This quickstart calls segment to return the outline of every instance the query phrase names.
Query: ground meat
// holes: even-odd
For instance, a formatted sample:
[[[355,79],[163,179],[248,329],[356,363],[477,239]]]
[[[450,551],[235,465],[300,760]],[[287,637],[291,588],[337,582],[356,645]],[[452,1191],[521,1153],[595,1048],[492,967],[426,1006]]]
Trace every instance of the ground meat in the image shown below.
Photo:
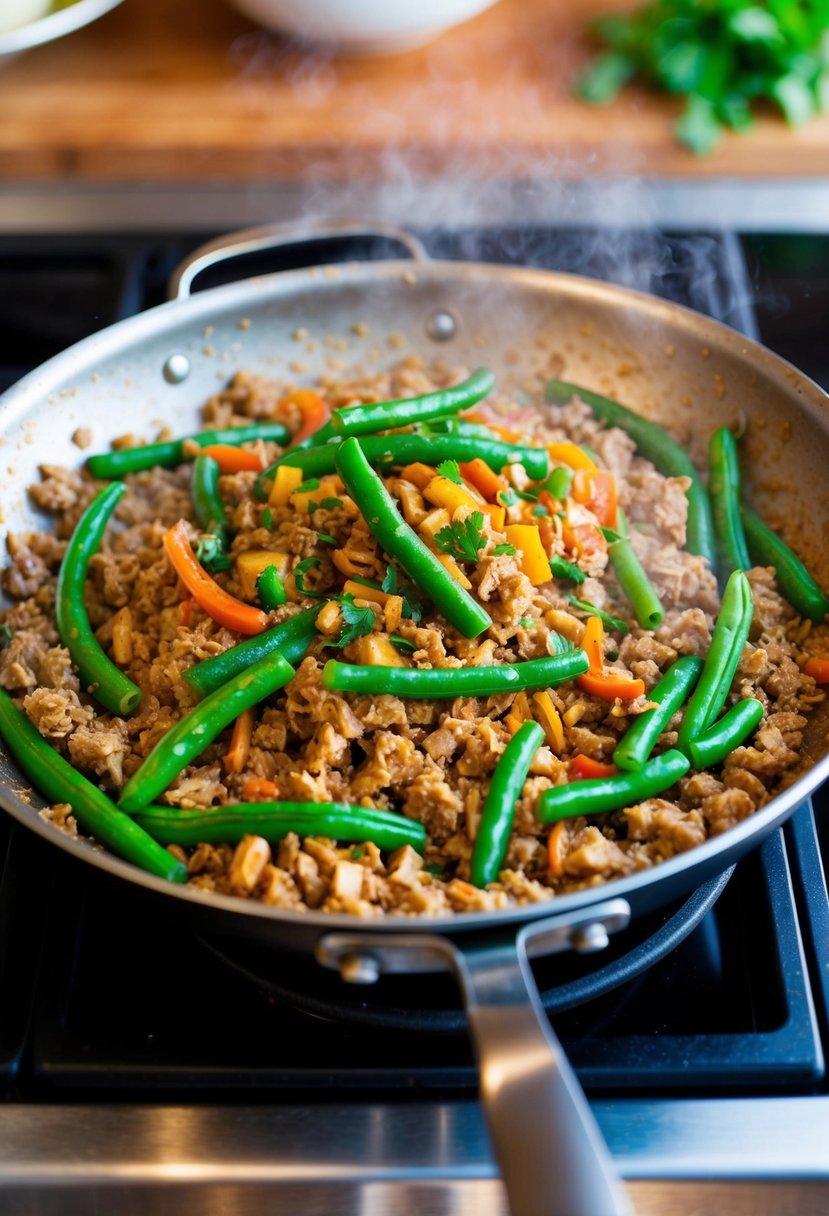
[[[568,781],[575,755],[608,762],[631,721],[650,707],[649,692],[680,654],[707,655],[719,606],[718,585],[705,560],[686,551],[687,480],[661,476],[622,431],[599,424],[582,402],[538,409],[495,393],[479,407],[490,420],[540,443],[566,441],[585,444],[616,477],[634,548],[660,597],[666,615],[656,632],[640,628],[609,564],[589,478],[560,505],[538,500],[524,466],[512,463],[502,471],[514,494],[503,500],[506,524],[536,524],[545,553],[577,565],[580,585],[569,579],[530,580],[522,551],[501,529],[496,503],[482,504],[477,561],[459,559],[454,573],[488,611],[492,624],[473,639],[464,636],[435,611],[424,592],[387,557],[336,473],[298,492],[303,506],[271,492],[269,502],[254,495],[254,471],[222,475],[218,483],[231,538],[226,568],[212,573],[225,594],[248,599],[242,560],[267,550],[285,575],[286,603],[269,614],[269,628],[314,605],[318,632],[290,682],[258,707],[241,763],[230,763],[231,724],[157,798],[171,807],[205,809],[253,801],[337,802],[389,811],[423,824],[428,835],[424,853],[290,833],[278,844],[252,832],[235,842],[170,849],[187,867],[193,887],[298,911],[321,910],[365,917],[446,915],[541,902],[649,868],[729,829],[773,797],[802,766],[808,713],[825,695],[801,669],[805,654],[829,655],[829,628],[800,620],[780,593],[772,569],[750,570],[756,616],[726,703],[753,696],[763,705],[763,720],[753,736],[710,772],[690,772],[670,791],[617,812],[579,818],[548,828],[536,813],[543,792]],[[56,578],[68,536],[97,488],[86,474],[44,465],[32,500],[56,516],[54,530],[12,533],[2,583],[10,602],[0,615],[0,686],[10,691],[43,737],[113,798],[159,742],[199,700],[185,677],[191,666],[234,647],[241,638],[191,599],[166,556],[164,534],[181,517],[195,545],[201,534],[190,492],[192,465],[131,474],[103,543],[89,564],[84,600],[99,643],[143,692],[137,713],[124,719],[104,711],[82,684],[54,624]],[[508,665],[556,653],[563,643],[580,645],[593,607],[622,618],[627,631],[608,629],[603,644],[604,668],[645,681],[645,694],[632,700],[605,701],[572,680],[556,688],[493,696],[428,699],[344,694],[324,687],[323,669],[330,657],[361,664],[379,641],[384,659],[416,668]],[[472,858],[496,767],[522,721],[544,717],[546,734],[514,806],[512,829],[501,873],[484,891],[471,884]],[[316,388],[330,407],[417,395],[464,379],[467,370],[410,356],[381,374],[329,372]],[[205,404],[204,420],[217,428],[277,417],[296,429],[302,418],[291,380],[239,373]],[[428,467],[415,465],[387,477],[387,486],[416,530],[433,511]],[[78,832],[67,804],[42,812],[59,830]],[[258,442],[250,448],[265,466],[282,454],[277,444]],[[679,711],[657,740],[657,752],[676,745]],[[469,505],[446,511],[443,526],[469,520]],[[572,604],[572,590],[588,607]]]

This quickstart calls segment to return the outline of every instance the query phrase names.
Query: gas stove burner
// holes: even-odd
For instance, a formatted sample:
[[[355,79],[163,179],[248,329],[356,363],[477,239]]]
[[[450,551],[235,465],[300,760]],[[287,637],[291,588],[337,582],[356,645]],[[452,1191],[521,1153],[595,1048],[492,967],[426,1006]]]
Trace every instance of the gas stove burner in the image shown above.
[[[467,1023],[456,982],[444,974],[383,977],[369,989],[343,983],[339,976],[303,957],[269,954],[260,946],[218,944],[201,936],[200,943],[225,964],[288,1007],[315,1018],[369,1028],[412,1030],[442,1035],[466,1033]],[[632,980],[670,953],[698,927],[726,887],[733,868],[704,884],[679,905],[637,919],[625,932],[614,937],[597,968],[596,956],[558,955],[532,961],[533,970],[545,1010],[552,1016],[598,998]]]

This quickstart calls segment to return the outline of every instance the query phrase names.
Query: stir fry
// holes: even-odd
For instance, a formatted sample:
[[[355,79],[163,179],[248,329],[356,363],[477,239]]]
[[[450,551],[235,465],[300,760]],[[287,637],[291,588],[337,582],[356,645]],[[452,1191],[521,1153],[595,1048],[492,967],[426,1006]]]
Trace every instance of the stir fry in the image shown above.
[[[388,374],[296,388],[241,374],[206,404],[204,432],[145,445],[128,437],[75,472],[48,466],[31,496],[56,516],[55,532],[10,535],[0,658],[0,735],[24,774],[51,804],[44,816],[162,878],[294,909],[413,915],[487,909],[540,900],[647,868],[728,828],[762,805],[796,770],[806,716],[829,682],[829,600],[794,553],[741,500],[738,442],[726,427],[711,436],[707,485],[681,445],[632,410],[573,384],[553,381],[531,411],[500,394],[491,371],[430,370],[410,359]]]

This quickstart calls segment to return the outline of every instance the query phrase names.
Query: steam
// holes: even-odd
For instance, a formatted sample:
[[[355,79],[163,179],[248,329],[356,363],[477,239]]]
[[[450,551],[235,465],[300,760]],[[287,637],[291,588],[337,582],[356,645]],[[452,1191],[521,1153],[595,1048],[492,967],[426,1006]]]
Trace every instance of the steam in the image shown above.
[[[564,96],[570,83],[555,76],[569,48],[550,53],[543,42],[528,52],[524,36],[511,47],[488,45],[472,23],[468,35],[478,37],[484,83],[458,70],[458,60],[439,40],[427,51],[395,58],[401,74],[412,73],[418,85],[393,91],[398,109],[385,108],[380,99],[387,96],[388,61],[382,62],[383,89],[371,60],[349,61],[258,30],[244,35],[233,43],[228,56],[236,74],[230,86],[261,108],[264,81],[279,80],[296,123],[307,113],[315,131],[328,128],[332,134],[329,147],[299,153],[289,168],[297,186],[280,196],[280,213],[257,217],[277,222],[301,220],[307,224],[357,218],[395,224],[419,234],[433,255],[540,266],[599,277],[637,290],[671,296],[680,279],[692,288],[692,305],[754,335],[752,288],[735,238],[717,233],[698,235],[667,234],[658,227],[659,209],[646,177],[647,165],[631,163],[629,145],[623,152],[610,144],[597,149],[586,166],[584,150],[549,152],[549,100],[542,87]],[[508,94],[511,114],[519,114],[523,138],[512,140],[497,103]],[[564,29],[546,33],[576,42],[580,21],[571,17]],[[456,146],[458,125],[466,118],[462,147]],[[731,283],[724,285],[723,266],[731,270]],[[257,213],[254,187],[248,214]],[[535,55],[529,68],[518,56]]]

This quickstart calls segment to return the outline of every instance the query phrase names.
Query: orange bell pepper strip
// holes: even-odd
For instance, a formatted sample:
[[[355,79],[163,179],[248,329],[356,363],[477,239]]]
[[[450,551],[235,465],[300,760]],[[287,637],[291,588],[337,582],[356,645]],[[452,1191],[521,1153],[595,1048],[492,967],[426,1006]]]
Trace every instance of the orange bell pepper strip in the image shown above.
[[[574,500],[586,506],[596,517],[602,527],[613,528],[616,522],[617,508],[617,493],[616,480],[612,473],[605,471],[592,471],[579,468],[575,473],[571,489],[571,493]]]
[[[463,479],[475,487],[490,502],[497,502],[497,494],[508,492],[509,486],[506,480],[494,471],[480,458],[474,458],[473,460],[459,465],[460,473]]]
[[[589,665],[589,672],[596,674],[602,674],[604,670],[604,654],[603,650],[604,628],[602,620],[595,616],[590,616],[586,622],[581,647],[587,654]]]
[[[193,596],[188,596],[182,600],[179,606],[179,622],[182,627],[189,628],[192,609],[194,602]]]
[[[607,672],[598,673],[590,671],[576,678],[580,688],[589,694],[604,700],[611,701],[618,699],[624,701],[634,700],[640,696],[644,695],[645,685],[642,679],[625,676],[619,673]]]
[[[265,467],[260,455],[255,452],[236,446],[227,444],[215,444],[202,447],[200,454],[204,456],[209,456],[216,460],[222,474],[231,474],[244,471],[261,472]]]
[[[829,658],[810,657],[803,665],[803,670],[805,674],[809,675],[819,684],[825,684],[829,683]]]
[[[547,844],[548,850],[548,872],[551,878],[559,877],[563,874],[564,852],[564,847],[567,829],[567,820],[561,819],[549,832]]]
[[[582,524],[572,525],[565,519],[562,526],[562,537],[567,550],[578,555],[590,555],[607,550],[607,542],[598,527],[591,524]]]
[[[277,411],[282,417],[287,411],[286,407],[294,406],[298,408],[302,417],[301,425],[297,431],[292,437],[292,446],[296,445],[312,435],[318,430],[329,420],[331,412],[330,406],[314,391],[310,389],[297,389],[283,398]]]
[[[164,547],[181,581],[199,606],[221,625],[241,633],[252,635],[262,632],[268,626],[268,615],[260,609],[244,603],[223,590],[203,568],[196,558],[189,540],[185,520],[179,520],[164,536]]]
[[[544,548],[538,528],[534,525],[516,524],[505,526],[503,530],[509,541],[520,553],[519,561],[520,567],[533,586],[540,586],[552,579],[552,572],[548,558]]]
[[[252,709],[248,709],[239,715],[235,721],[229,749],[224,758],[223,765],[227,773],[239,773],[243,771],[249,757],[254,721],[254,714]]]
[[[251,777],[245,783],[242,793],[243,802],[259,802],[276,801],[278,794],[278,789],[275,783],[267,779],[256,777]]]
[[[583,754],[578,754],[570,761],[568,776],[570,780],[575,780],[601,778],[613,776],[618,772],[616,765],[601,762]]]

